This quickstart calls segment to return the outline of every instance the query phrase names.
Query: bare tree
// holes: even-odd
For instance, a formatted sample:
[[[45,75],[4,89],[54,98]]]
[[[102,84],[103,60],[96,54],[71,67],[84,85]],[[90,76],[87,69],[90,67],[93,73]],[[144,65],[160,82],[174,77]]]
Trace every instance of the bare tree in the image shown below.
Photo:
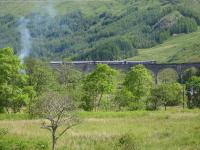
[[[40,98],[36,108],[35,110],[37,110],[37,113],[45,119],[42,123],[42,128],[46,129],[50,131],[52,136],[52,150],[55,150],[57,141],[67,130],[74,126],[78,124],[78,121],[75,115],[75,108],[72,103],[68,96],[63,96],[55,92],[47,92]],[[60,126],[62,130],[60,133],[57,133],[57,130]]]

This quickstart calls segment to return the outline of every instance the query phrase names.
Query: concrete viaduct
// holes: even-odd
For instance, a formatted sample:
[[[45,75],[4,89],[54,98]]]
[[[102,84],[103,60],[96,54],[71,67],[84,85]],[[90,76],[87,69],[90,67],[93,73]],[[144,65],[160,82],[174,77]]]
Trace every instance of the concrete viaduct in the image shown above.
[[[157,82],[157,78],[158,74],[161,70],[170,68],[175,70],[180,79],[182,79],[183,73],[189,68],[194,67],[200,70],[200,62],[198,63],[169,63],[159,64],[155,62],[157,61],[75,61],[69,62],[55,61],[50,62],[50,63],[53,68],[59,69],[61,65],[71,65],[78,69],[79,70],[85,72],[90,72],[95,68],[97,64],[106,64],[113,68],[122,70],[126,71],[130,69],[132,67],[136,65],[141,64],[143,65],[152,72],[156,82]]]

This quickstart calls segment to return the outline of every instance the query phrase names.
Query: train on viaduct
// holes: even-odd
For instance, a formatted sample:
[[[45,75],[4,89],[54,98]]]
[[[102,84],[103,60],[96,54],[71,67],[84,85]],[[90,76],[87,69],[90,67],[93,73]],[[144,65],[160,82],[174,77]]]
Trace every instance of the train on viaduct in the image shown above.
[[[157,63],[156,61],[152,60],[148,60],[146,61],[51,61],[50,63],[53,68],[59,69],[61,65],[71,65],[73,66],[79,70],[85,72],[90,72],[95,69],[96,65],[99,64],[106,64],[115,69],[125,70],[125,71],[136,65],[141,64],[143,65],[152,72],[156,82],[157,82],[157,78],[158,74],[161,70],[170,68],[176,71],[177,74],[180,80],[181,80],[184,72],[189,68],[194,67],[200,70],[200,62],[188,63]]]

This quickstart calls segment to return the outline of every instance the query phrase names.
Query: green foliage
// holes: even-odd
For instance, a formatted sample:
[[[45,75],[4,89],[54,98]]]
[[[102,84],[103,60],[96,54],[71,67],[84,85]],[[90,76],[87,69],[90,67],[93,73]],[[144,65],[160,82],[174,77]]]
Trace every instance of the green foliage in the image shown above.
[[[117,149],[122,150],[138,150],[139,148],[136,138],[135,139],[134,135],[129,134],[125,134],[123,135],[118,139],[118,143],[115,145],[117,145]]]
[[[189,33],[197,30],[197,24],[200,20],[199,3],[194,0],[190,4],[187,0],[179,1],[157,0],[152,2],[147,0],[135,1],[120,1],[111,0],[102,2],[98,1],[94,1],[91,3],[87,1],[67,1],[65,2],[57,1],[53,3],[57,12],[56,17],[50,17],[42,6],[46,6],[45,2],[32,1],[34,2],[26,2],[19,0],[19,2],[13,2],[12,4],[8,2],[1,2],[0,9],[1,14],[0,19],[0,29],[1,33],[0,38],[0,45],[3,47],[10,46],[14,48],[15,53],[19,53],[22,46],[20,43],[19,22],[19,16],[25,16],[29,21],[27,26],[30,31],[32,38],[31,56],[35,57],[57,59],[61,58],[89,60],[112,60],[125,59],[131,57],[136,56],[139,48],[148,48],[163,42],[171,36],[171,33]]]
[[[124,88],[122,90],[121,88],[118,92],[118,89],[114,100],[116,105],[118,108],[118,110],[120,110],[124,107],[126,107],[130,106],[130,104],[134,101],[134,97],[133,95],[128,89]]]
[[[80,104],[80,102],[82,94],[82,81],[84,77],[84,74],[70,65],[62,65],[59,70],[58,72],[57,70],[57,76],[59,84],[59,88],[58,90],[62,93],[64,93],[68,95],[72,98],[74,102],[77,106],[77,108]]]
[[[199,114],[200,110],[198,109],[191,110],[179,108],[170,108],[166,111],[160,110],[155,112],[147,111],[118,112],[89,112],[79,111],[80,117],[84,119],[82,123],[71,130],[69,130],[69,134],[65,134],[58,143],[57,150],[120,150],[122,146],[118,147],[120,138],[124,137],[122,141],[126,141],[124,145],[131,145],[135,144],[136,148],[144,150],[161,150],[192,149],[198,149],[200,133],[198,132],[200,123]],[[0,121],[0,128],[9,128],[9,133],[5,136],[1,142],[4,146],[3,148],[7,146],[12,150],[10,147],[21,140],[29,146],[27,150],[38,150],[35,143],[46,145],[50,143],[49,133],[39,128],[40,121],[36,120],[9,120],[9,121]],[[50,149],[51,147],[45,148]]]
[[[96,50],[92,51],[86,54],[86,58],[85,56],[82,56],[84,57],[79,59],[91,60],[118,60],[120,55],[120,50],[117,46],[112,43],[104,43],[106,44],[101,46]]]
[[[190,18],[184,17],[183,17],[179,19],[175,25],[174,24],[170,30],[172,34],[184,33],[188,33],[192,32],[197,31],[198,27],[198,26],[195,20]]]
[[[116,72],[106,64],[99,64],[95,67],[97,68],[85,78],[83,85],[84,95],[82,99],[83,99],[83,108],[87,110],[92,110],[94,107],[96,111],[99,107],[102,99],[103,94],[110,93],[113,91],[114,87],[114,76]]]
[[[131,68],[131,69],[128,73],[125,78],[125,80],[124,84],[127,89],[131,92],[137,101],[141,100],[146,97],[150,94],[150,90],[152,86],[153,82],[153,80],[150,72],[142,65],[138,65],[136,66]]]
[[[59,85],[57,81],[57,77],[55,71],[51,68],[47,62],[31,58],[27,58],[24,63],[25,63],[25,69],[26,73],[29,77],[27,83],[28,81],[28,85],[25,89],[29,97],[29,100],[26,101],[27,109],[28,113],[32,115],[34,110],[33,111],[34,106],[37,101],[37,97],[41,95],[45,92],[49,90],[60,90]]]
[[[0,128],[0,138],[1,138],[7,134],[8,134],[8,129],[6,128]]]
[[[108,42],[104,43],[103,45],[101,45],[96,49],[95,50],[85,54],[85,55],[80,58],[76,58],[76,59],[91,60],[118,60],[120,56],[120,50],[114,43],[110,42]]]
[[[138,50],[138,55],[128,59],[131,60],[155,60],[159,63],[167,63],[165,62],[176,63],[195,62],[199,62],[200,60],[200,53],[199,49],[200,45],[199,41],[200,35],[200,31],[198,28],[198,31],[193,33],[187,34],[173,35],[175,36],[171,37],[166,41],[161,44],[158,45],[151,48],[143,49]]]
[[[157,110],[160,105],[162,105],[162,100],[164,96],[165,98],[163,87],[162,88],[160,84],[159,86],[157,86],[151,89],[151,95],[149,99],[148,100],[148,104],[146,109],[149,110]]]
[[[62,65],[60,68],[59,72],[58,70],[58,80],[60,84],[66,86],[67,88],[71,88],[73,89],[80,84],[80,83],[83,73],[82,73],[74,68],[73,66],[69,65]]]
[[[36,92],[34,88],[35,87],[28,85],[30,86],[26,86],[24,89],[24,90],[27,94],[29,98],[28,100],[27,98],[25,102],[26,104],[29,115],[31,112],[31,107],[34,100],[36,96]]]
[[[180,11],[182,15],[187,17],[194,18],[198,24],[199,26],[200,22],[200,13],[198,7],[199,9],[198,3],[199,5],[198,1],[193,0],[191,1],[184,0],[184,2],[179,4],[178,6],[178,10]]]
[[[176,106],[180,104],[182,96],[182,86],[180,84],[176,83],[167,83],[163,84],[160,84],[151,89],[151,94],[150,99],[149,97],[147,104],[148,102],[147,109],[157,110],[161,105],[165,106],[165,110],[166,108],[166,106]]]
[[[49,89],[52,89],[57,87],[56,84],[56,77],[55,73],[52,68],[51,68],[47,62],[44,62],[40,60],[29,58],[25,60],[26,69],[26,73],[29,77],[29,78],[28,82],[29,86],[33,86],[33,88],[35,91],[37,96],[42,94],[44,92]],[[31,94],[34,95],[34,93]]]
[[[134,49],[132,41],[130,39],[122,37],[118,38],[117,38],[100,42],[100,44],[98,44],[94,50],[90,51],[83,55],[79,57],[78,57],[74,59],[81,60],[79,59],[88,60],[118,60],[134,56],[137,54],[137,50]]]
[[[158,83],[162,83],[160,84],[165,83],[173,83],[177,82],[179,78],[177,73],[174,69],[168,68],[166,69],[160,70],[157,76]]]
[[[26,89],[27,83],[27,79],[28,77],[24,74],[22,69],[23,69],[17,56],[15,56],[13,51],[9,48],[4,48],[6,49],[0,49],[0,63],[1,61],[0,68],[1,71],[0,76],[0,108],[6,108],[7,111],[9,111],[9,108],[13,108],[12,109],[15,113],[20,111],[21,108],[26,105],[26,103],[29,99],[29,95],[25,89]]]
[[[12,113],[8,113],[10,114],[5,113],[1,113],[0,116],[0,120],[27,120],[32,118],[28,115],[30,114],[24,113],[14,113],[16,114]]]
[[[170,37],[170,32],[165,30],[163,31],[161,31],[156,34],[156,41],[159,41],[157,42],[162,43]]]
[[[10,136],[2,138],[0,140],[0,149],[3,150],[14,150],[12,149],[19,150],[28,150],[26,149],[33,150],[47,150],[49,149],[48,142],[43,140],[37,139],[28,139],[20,138],[19,140],[19,137],[8,137]]]
[[[188,96],[188,100],[187,105],[189,108],[193,108],[197,107],[200,108],[200,77],[194,76],[187,82],[186,83],[186,88],[188,92],[187,94]]]
[[[1,27],[0,28],[0,32],[2,33],[0,37],[0,43],[1,47],[0,48],[7,47],[9,46],[13,48],[16,53],[20,48],[20,39],[19,34],[16,29],[17,25],[17,19],[14,15],[10,14],[5,14],[3,17],[1,14],[0,19],[0,23]]]
[[[194,76],[197,76],[199,74],[199,70],[197,68],[193,67],[192,67],[188,69],[184,72],[183,77],[183,79],[184,83],[185,83],[191,79],[193,75]]]

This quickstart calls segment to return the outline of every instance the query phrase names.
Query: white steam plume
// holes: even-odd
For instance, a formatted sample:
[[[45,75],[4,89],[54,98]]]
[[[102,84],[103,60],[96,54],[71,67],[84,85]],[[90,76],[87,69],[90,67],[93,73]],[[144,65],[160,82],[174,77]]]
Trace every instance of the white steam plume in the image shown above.
[[[24,58],[28,56],[29,56],[29,55],[31,48],[31,37],[29,29],[28,30],[27,25],[29,21],[29,20],[24,18],[23,16],[19,21],[19,29],[21,36],[21,45],[22,49],[19,56],[21,60],[22,63],[24,59]]]

